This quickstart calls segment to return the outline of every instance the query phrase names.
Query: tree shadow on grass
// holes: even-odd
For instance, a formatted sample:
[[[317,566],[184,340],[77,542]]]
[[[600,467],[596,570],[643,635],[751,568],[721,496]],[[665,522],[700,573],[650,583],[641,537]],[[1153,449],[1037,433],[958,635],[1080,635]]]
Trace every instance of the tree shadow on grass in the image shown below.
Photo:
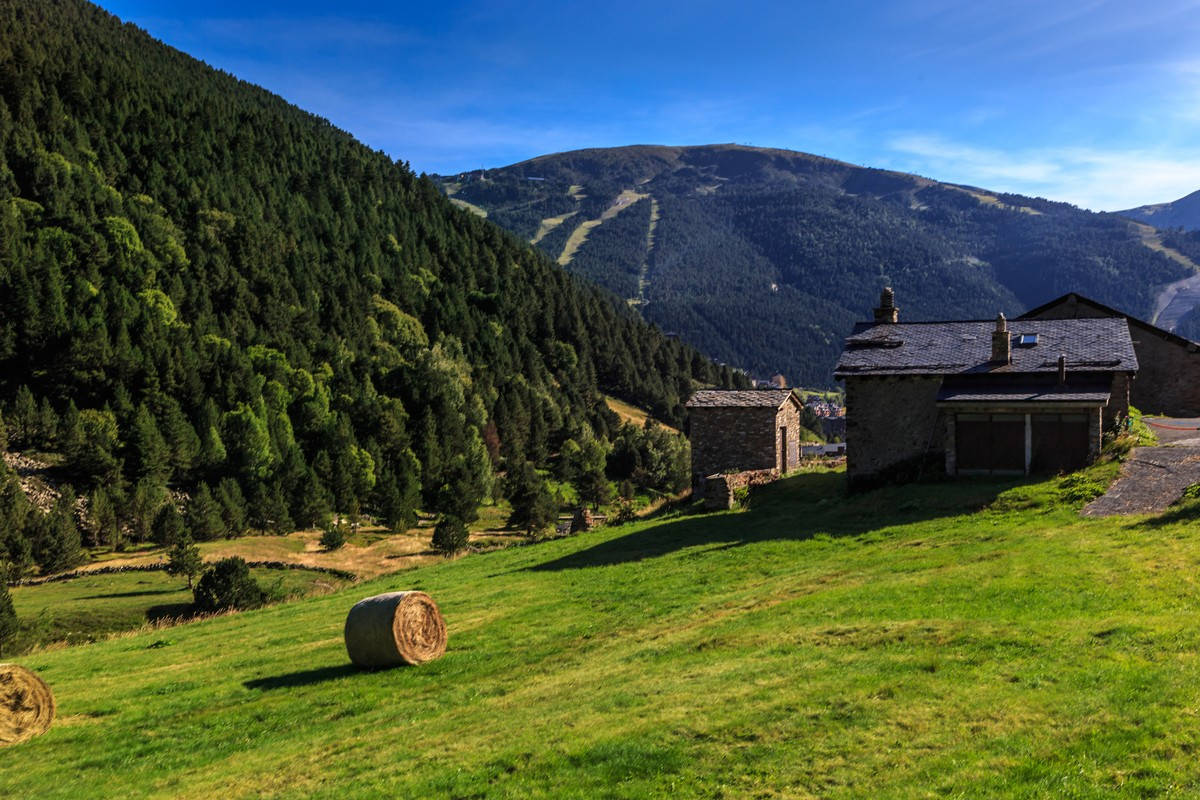
[[[1030,481],[1026,479],[972,479],[891,486],[854,494],[846,494],[844,472],[805,472],[753,490],[748,510],[735,514],[698,514],[664,519],[659,523],[544,563],[526,568],[531,571],[554,571],[620,564],[658,557],[680,549],[711,543],[735,547],[759,541],[787,539],[802,540],[817,536],[854,537],[889,526],[905,524],[975,512],[989,505],[1001,492]]]
[[[154,605],[146,610],[146,620],[151,623],[167,620],[185,620],[195,616],[195,611],[192,603],[183,602]]]
[[[242,685],[249,689],[259,689],[268,690],[306,686],[365,672],[351,664],[324,667],[245,681]]]
[[[158,589],[156,590],[144,590],[123,592],[103,593],[80,597],[79,600],[120,598],[160,595],[168,595],[178,593],[179,589]]]

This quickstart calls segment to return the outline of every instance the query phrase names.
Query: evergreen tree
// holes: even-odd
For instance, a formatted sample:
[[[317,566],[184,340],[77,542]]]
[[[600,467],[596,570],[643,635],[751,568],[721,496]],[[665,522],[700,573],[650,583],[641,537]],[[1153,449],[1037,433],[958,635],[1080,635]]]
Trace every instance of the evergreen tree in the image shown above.
[[[82,563],[85,557],[82,547],[80,533],[75,519],[74,508],[76,496],[70,486],[63,486],[59,496],[48,513],[38,515],[33,543],[33,557],[45,575],[63,571]]]
[[[21,449],[32,447],[37,437],[38,427],[38,411],[36,402],[30,388],[26,385],[21,385],[17,392],[10,417],[13,428],[13,434],[12,438],[14,446]]]
[[[221,508],[221,515],[229,536],[241,536],[247,528],[246,511],[246,502],[240,486],[234,479],[226,477],[221,480],[217,488],[216,496]]]
[[[201,482],[193,493],[186,507],[186,518],[187,528],[192,538],[197,541],[210,541],[222,537],[227,531],[220,507],[207,484]]]
[[[155,542],[163,546],[169,546],[186,537],[190,539],[186,525],[182,516],[173,502],[166,502],[156,516],[153,525],[153,537]]]
[[[508,525],[522,531],[527,535],[532,535],[543,529],[556,519],[558,510],[553,496],[549,489],[545,480],[536,470],[531,462],[526,461],[521,466],[510,469],[506,480],[505,493],[513,509],[507,520]]]
[[[131,447],[133,456],[134,474],[139,479],[148,479],[164,483],[170,474],[170,452],[157,424],[154,416],[146,405],[142,404],[137,410],[133,429]]]
[[[436,551],[452,556],[465,548],[469,540],[469,532],[462,520],[452,516],[445,516],[438,523],[434,531],[431,544]]]
[[[163,505],[170,500],[166,487],[152,479],[144,479],[137,482],[128,496],[123,515],[133,541],[149,541],[152,537],[153,523]]]
[[[189,591],[193,589],[193,581],[203,568],[203,562],[199,549],[184,529],[180,525],[180,532],[172,542],[167,554],[168,560],[166,570],[169,575],[176,576],[182,575],[186,578]]]
[[[11,566],[0,561],[0,657],[4,656],[6,647],[14,640],[19,630],[19,622],[7,583],[10,578]]]
[[[112,490],[105,486],[99,486],[92,490],[89,500],[89,530],[92,546],[104,545],[116,548],[122,537],[117,511],[117,504],[113,501]]]
[[[193,590],[195,609],[203,613],[211,613],[228,609],[245,610],[260,607],[265,602],[265,595],[253,577],[245,560],[239,557],[232,557],[219,560],[206,569]]]

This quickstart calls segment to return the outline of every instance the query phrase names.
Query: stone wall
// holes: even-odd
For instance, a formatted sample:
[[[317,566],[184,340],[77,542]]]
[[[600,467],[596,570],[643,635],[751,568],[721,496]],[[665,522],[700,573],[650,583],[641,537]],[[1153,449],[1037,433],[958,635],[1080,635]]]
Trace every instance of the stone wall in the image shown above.
[[[745,408],[723,407],[699,407],[689,409],[689,435],[692,457],[692,473],[694,481],[711,474],[749,470],[774,469],[779,465],[776,444],[778,440],[777,409],[768,406]]]
[[[787,452],[783,454],[777,453],[775,457],[783,462],[777,466],[781,466],[784,472],[790,471],[798,468],[800,463],[800,441],[801,419],[800,410],[795,403],[789,401],[783,404],[776,416],[775,423],[776,439],[778,443],[778,431],[786,428],[786,442]]]
[[[884,476],[889,468],[933,453],[939,459],[943,451],[944,425],[938,424],[939,412],[936,402],[942,378],[923,376],[847,376],[846,381],[846,436],[847,476],[851,486],[867,484],[873,479]]]
[[[1200,349],[1194,344],[1138,320],[1128,319],[1129,329],[1140,368],[1130,388],[1129,402],[1145,413],[1187,417],[1200,416]],[[1071,300],[1045,310],[1037,315],[1038,319],[1098,318],[1113,316],[1086,303],[1075,302]],[[1104,420],[1108,425],[1111,417],[1107,412]]]
[[[736,504],[735,493],[738,489],[770,483],[779,477],[779,472],[773,469],[744,471],[735,473],[710,475],[704,478],[700,488],[706,510],[720,510],[733,508]]]

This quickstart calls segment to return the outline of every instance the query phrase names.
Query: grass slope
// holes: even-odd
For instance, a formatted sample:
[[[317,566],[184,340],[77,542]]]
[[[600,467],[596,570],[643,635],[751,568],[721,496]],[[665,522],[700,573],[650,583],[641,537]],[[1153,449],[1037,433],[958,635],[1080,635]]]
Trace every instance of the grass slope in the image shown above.
[[[11,592],[17,615],[32,628],[21,635],[24,640],[40,642],[88,642],[112,633],[134,629],[156,621],[184,616],[190,613],[193,596],[184,579],[170,576],[162,571],[91,575],[69,580],[12,588]],[[255,568],[252,573],[257,581],[275,596],[287,598],[328,591],[348,582],[327,574],[309,570],[278,570]]]
[[[173,629],[166,647],[157,633],[30,655],[23,661],[53,684],[62,717],[47,735],[4,753],[0,797],[250,797],[916,797],[1139,796],[1195,793],[1200,787],[1195,751],[1200,741],[1200,633],[1195,566],[1200,559],[1200,530],[1188,509],[1154,520],[1081,520],[1063,497],[1086,495],[1087,481],[1033,484],[970,482],[880,490],[845,500],[838,473],[813,472],[790,478],[756,494],[749,512],[662,519],[416,569],[331,595]],[[345,612],[360,596],[401,588],[425,589],[440,602],[452,635],[447,656],[422,668],[359,673],[348,666],[340,638]],[[1111,464],[1092,476],[1102,482],[1114,474]]]

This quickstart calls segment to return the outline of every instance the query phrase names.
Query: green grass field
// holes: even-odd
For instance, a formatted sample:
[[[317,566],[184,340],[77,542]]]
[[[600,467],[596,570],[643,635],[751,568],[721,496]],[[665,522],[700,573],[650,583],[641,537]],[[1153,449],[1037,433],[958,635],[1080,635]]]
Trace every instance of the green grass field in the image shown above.
[[[174,628],[131,635],[91,645],[37,652],[20,660],[54,686],[61,716],[48,734],[0,754],[0,797],[898,797],[1101,797],[1196,796],[1200,791],[1200,586],[1200,509],[1189,505],[1156,519],[1083,520],[1075,514],[1090,481],[1022,484],[972,481],[887,489],[845,498],[839,473],[808,472],[757,491],[747,512],[669,517],[423,567],[320,597]],[[446,657],[419,668],[363,673],[349,667],[340,636],[346,612],[360,596],[419,587],[439,600],[451,635]],[[1102,484],[1116,473],[1112,464],[1093,469],[1090,484]]]
[[[44,643],[59,642],[77,643],[94,641],[108,634],[136,629],[149,623],[185,616],[190,612],[192,597],[184,579],[169,576],[163,571],[141,571],[85,576],[69,580],[13,588],[11,592],[17,614],[27,629],[21,640]],[[331,590],[348,583],[327,574],[305,570],[273,570],[256,568],[251,571],[258,583],[276,596],[295,597]]]

